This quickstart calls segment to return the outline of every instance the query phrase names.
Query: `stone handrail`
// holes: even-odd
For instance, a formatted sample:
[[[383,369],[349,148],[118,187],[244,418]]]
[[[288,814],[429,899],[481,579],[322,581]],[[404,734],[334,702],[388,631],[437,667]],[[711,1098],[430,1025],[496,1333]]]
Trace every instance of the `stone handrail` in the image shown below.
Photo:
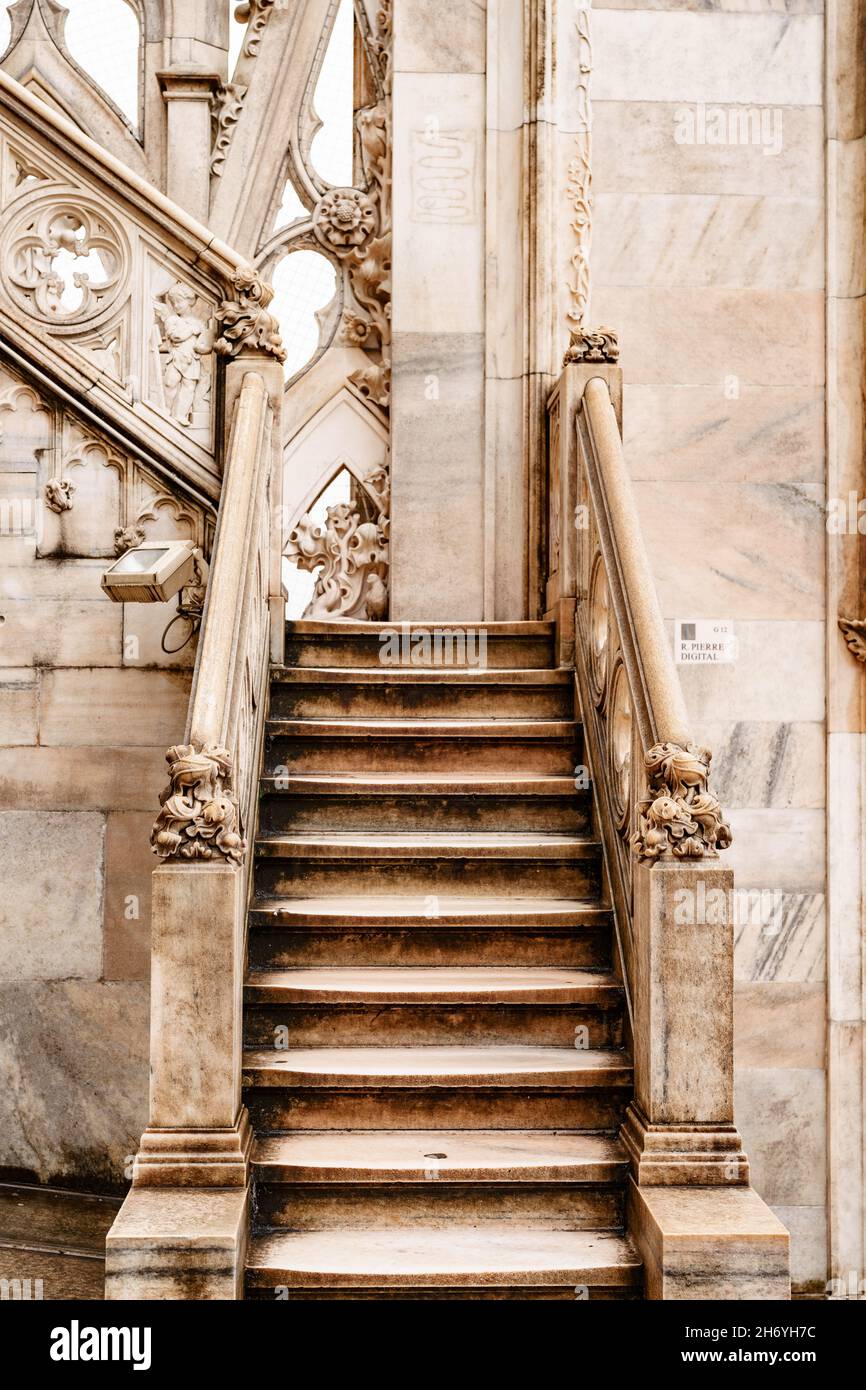
[[[583,729],[585,767],[576,768],[577,786],[592,785],[616,934],[620,973],[628,1000],[635,1065],[635,1097],[621,1133],[638,1183],[743,1183],[749,1177],[732,1110],[733,880],[717,853],[732,841],[719,801],[708,787],[710,752],[695,745],[640,526],[623,450],[618,414],[622,387],[620,368],[606,361],[568,362],[548,401],[547,562],[546,612],[557,620],[560,665],[573,665]]]
[[[234,415],[184,744],[169,750],[170,783],[151,840],[162,859],[245,862],[245,832],[254,817],[249,785],[255,786],[269,652],[269,511],[266,505],[270,471],[272,416],[267,387],[259,373],[245,373]],[[235,766],[241,777],[241,796],[231,788]]]
[[[283,627],[282,601],[279,589],[279,539],[272,520],[279,511],[280,460],[278,411],[282,393],[282,370],[270,355],[230,362],[225,379],[226,419],[231,421],[223,485],[184,742],[168,750],[169,780],[151,838],[161,862],[153,874],[150,1120],[134,1164],[134,1186],[246,1187],[251,1129],[241,1099],[241,1014],[245,930],[270,658],[280,659],[274,634]]]

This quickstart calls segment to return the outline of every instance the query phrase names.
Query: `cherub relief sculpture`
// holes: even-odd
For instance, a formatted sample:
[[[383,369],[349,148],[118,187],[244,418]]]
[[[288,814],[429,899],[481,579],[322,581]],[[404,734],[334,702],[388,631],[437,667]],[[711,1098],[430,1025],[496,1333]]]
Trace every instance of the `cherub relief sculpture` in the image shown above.
[[[154,305],[162,337],[162,378],[166,407],[174,420],[185,426],[192,424],[193,413],[209,397],[210,373],[202,361],[213,352],[216,330],[212,322],[206,323],[193,313],[198,296],[191,287],[176,281]]]

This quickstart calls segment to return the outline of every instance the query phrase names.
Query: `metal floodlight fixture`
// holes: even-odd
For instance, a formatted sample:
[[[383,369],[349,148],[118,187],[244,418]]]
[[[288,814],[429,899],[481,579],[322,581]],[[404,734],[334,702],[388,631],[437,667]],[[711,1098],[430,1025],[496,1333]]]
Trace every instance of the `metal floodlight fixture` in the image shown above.
[[[172,598],[188,585],[199,582],[203,563],[201,553],[191,540],[145,542],[126,551],[102,576],[101,587],[114,602],[163,602]]]

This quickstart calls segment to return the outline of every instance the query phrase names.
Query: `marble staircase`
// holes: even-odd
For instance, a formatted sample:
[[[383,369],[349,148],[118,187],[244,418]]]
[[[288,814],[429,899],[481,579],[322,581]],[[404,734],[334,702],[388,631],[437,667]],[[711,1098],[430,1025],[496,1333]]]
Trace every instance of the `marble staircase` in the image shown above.
[[[552,623],[485,624],[485,667],[383,667],[383,630],[372,624],[297,622],[288,627],[286,665],[272,671],[244,998],[244,1091],[255,1131],[253,1217],[245,1280],[249,1299],[552,1299],[641,1297],[642,1265],[623,1228],[627,1158],[615,1136],[633,1089],[631,1059],[624,1048],[623,991],[613,965],[612,932],[590,790],[575,788],[575,768],[582,763],[582,730],[574,715],[573,673],[555,669]]]

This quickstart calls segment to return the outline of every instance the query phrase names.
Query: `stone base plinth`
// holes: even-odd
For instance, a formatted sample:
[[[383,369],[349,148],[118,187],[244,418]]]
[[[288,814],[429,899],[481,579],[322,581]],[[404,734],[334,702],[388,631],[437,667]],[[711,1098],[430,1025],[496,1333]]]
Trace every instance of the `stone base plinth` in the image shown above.
[[[628,1230],[645,1265],[645,1297],[650,1300],[755,1300],[778,1301],[790,1299],[789,1235],[787,1229],[751,1187],[736,1186],[728,1188],[676,1186],[639,1188],[630,1178]]]
[[[620,1131],[620,1139],[629,1154],[632,1175],[639,1186],[713,1185],[726,1186],[749,1185],[749,1163],[735,1125],[709,1123],[680,1125],[650,1124],[638,1106],[633,1104],[628,1107],[625,1121]]]
[[[115,1300],[237,1300],[242,1299],[248,1224],[248,1188],[229,1190],[200,1189],[134,1188],[128,1195],[108,1235],[106,1245],[105,1298]]]
[[[148,1128],[142,1136],[139,1151],[134,1160],[133,1179],[134,1187],[245,1187],[248,1179],[249,1159],[253,1136],[248,1114],[244,1106],[235,1126],[227,1129],[183,1130]]]

